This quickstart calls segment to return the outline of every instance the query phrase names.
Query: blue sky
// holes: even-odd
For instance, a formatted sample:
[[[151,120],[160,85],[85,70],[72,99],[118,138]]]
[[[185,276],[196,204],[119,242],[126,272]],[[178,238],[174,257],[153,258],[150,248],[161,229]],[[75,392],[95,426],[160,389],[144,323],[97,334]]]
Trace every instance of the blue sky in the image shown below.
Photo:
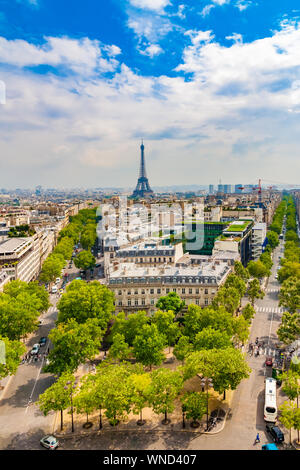
[[[295,175],[299,174],[300,50],[300,7],[295,0],[102,0],[0,0],[0,103],[6,87],[6,103],[0,105],[0,187],[28,187],[40,184],[50,187],[68,187],[135,186],[138,172],[140,139],[144,137],[148,176],[152,185],[192,184],[227,183],[255,183],[260,177],[266,182],[299,183]]]

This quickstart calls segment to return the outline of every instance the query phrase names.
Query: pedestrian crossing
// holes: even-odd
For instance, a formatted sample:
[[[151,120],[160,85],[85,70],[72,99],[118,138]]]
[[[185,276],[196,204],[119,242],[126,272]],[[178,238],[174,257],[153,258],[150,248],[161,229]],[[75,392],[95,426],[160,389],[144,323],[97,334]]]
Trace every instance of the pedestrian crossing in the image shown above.
[[[280,288],[267,288],[266,291],[268,293],[279,292],[280,290]]]
[[[284,313],[286,310],[286,308],[280,307],[262,307],[256,306],[255,308],[256,312],[269,313]]]

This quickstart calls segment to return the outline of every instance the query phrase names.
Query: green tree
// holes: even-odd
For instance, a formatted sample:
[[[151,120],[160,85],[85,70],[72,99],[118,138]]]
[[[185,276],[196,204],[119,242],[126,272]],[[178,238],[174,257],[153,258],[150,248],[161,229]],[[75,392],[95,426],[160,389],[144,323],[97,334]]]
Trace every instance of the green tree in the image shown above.
[[[253,307],[249,302],[242,310],[242,314],[245,319],[249,322],[250,322],[253,317],[254,319],[255,313],[256,313],[254,308]]]
[[[194,305],[190,305],[187,312],[184,316],[184,327],[183,334],[189,337],[191,342],[193,343],[195,339],[196,334],[201,331],[205,328],[210,327],[216,330],[219,330],[225,333],[231,337],[234,333],[234,324],[235,320],[230,312],[226,311],[225,307],[221,307],[216,310],[212,308],[202,308]]]
[[[216,330],[211,327],[207,327],[202,330],[196,335],[195,340],[193,344],[194,350],[209,349],[223,349],[232,346],[232,343],[230,337],[220,330]]]
[[[220,393],[223,392],[225,397],[225,391],[229,389],[234,390],[244,378],[248,378],[251,371],[242,353],[238,350],[231,347],[230,348],[222,349],[203,350],[195,352],[189,355],[184,366],[184,378],[187,379],[199,374],[212,379],[214,389]]]
[[[62,296],[57,305],[59,313],[58,318],[59,323],[65,322],[69,319],[74,319],[79,323],[84,323],[88,319],[97,319],[99,326],[104,330],[106,329],[109,321],[110,321],[114,307],[114,296],[111,290],[97,281],[95,281],[88,283],[78,280],[74,280],[68,286],[65,293]]]
[[[161,368],[156,370],[151,373],[151,384],[149,388],[149,401],[152,407],[153,411],[157,414],[164,414],[164,424],[168,423],[167,414],[172,412],[175,406],[174,402],[183,386],[183,379],[181,375],[178,371],[174,371],[167,369]]]
[[[126,344],[124,335],[118,333],[114,335],[112,344],[109,351],[109,357],[123,361],[127,359],[130,355],[131,353],[131,349],[127,343]]]
[[[250,261],[248,265],[248,269],[251,276],[257,279],[261,279],[264,277],[265,277],[269,276],[270,272],[268,268],[259,260],[257,261]]]
[[[96,263],[96,259],[95,258],[90,251],[88,251],[82,250],[74,259],[74,263],[77,268],[80,269],[86,270],[94,267]]]
[[[141,374],[134,374],[130,375],[129,380],[132,387],[132,395],[133,413],[140,415],[139,419],[138,424],[144,424],[142,412],[144,408],[148,405],[149,397],[150,390],[151,378],[149,373],[145,373]]]
[[[145,311],[138,311],[138,312],[130,314],[126,317],[125,313],[121,312],[116,316],[109,336],[109,340],[112,341],[114,337],[114,335],[118,333],[123,335],[126,343],[130,346],[132,346],[135,338],[140,332],[144,325],[147,325],[149,322],[149,317]]]
[[[296,340],[300,335],[300,313],[291,314],[288,312],[284,312],[282,318],[281,323],[277,331],[277,335],[280,341],[284,342],[285,344],[289,344]]]
[[[279,305],[287,308],[290,313],[295,313],[300,307],[300,280],[295,277],[290,277],[284,281],[281,287],[279,295]]]
[[[278,272],[278,279],[280,283],[282,283],[286,280],[291,277],[298,278],[299,280],[300,276],[300,263],[288,261],[286,260],[287,261],[282,261],[283,264],[281,268]]]
[[[56,278],[61,276],[61,273],[65,263],[64,257],[60,254],[52,254],[47,257],[47,258],[43,264],[41,272],[39,277],[42,283],[50,283],[54,282]]]
[[[268,243],[271,247],[273,251],[279,244],[279,237],[277,232],[271,230],[267,232],[267,237]]]
[[[30,296],[30,294],[22,292],[15,299],[6,294],[0,294],[0,335],[6,337],[11,340],[19,340],[29,334],[36,330],[38,325],[37,320],[40,312],[36,309],[37,305],[37,299]]]
[[[223,306],[226,310],[227,311],[233,315],[236,311],[239,306],[240,302],[240,296],[239,292],[236,288],[232,287],[228,287],[222,286],[218,291],[212,302],[212,307],[217,310],[218,308]]]
[[[279,419],[285,428],[289,430],[289,435],[290,445],[291,443],[291,430],[294,426],[294,421],[296,406],[294,403],[289,402],[285,401],[279,408],[281,412]]]
[[[21,342],[13,340],[9,340],[9,339],[0,335],[0,341],[3,345],[4,342],[5,363],[0,362],[0,380],[10,375],[14,375],[20,363],[21,358],[26,351],[25,346]]]
[[[236,276],[237,276],[245,282],[246,282],[249,280],[250,276],[248,269],[244,267],[242,263],[238,261],[235,261],[234,268],[234,272]]]
[[[184,307],[185,305],[185,302],[181,300],[181,299],[178,294],[174,292],[170,292],[169,294],[159,299],[156,305],[156,307],[160,310],[168,312],[169,311],[173,311],[176,316]]]
[[[129,364],[127,365],[123,364],[113,365],[108,364],[105,368],[101,369],[102,373],[103,388],[104,394],[104,401],[103,406],[105,410],[105,415],[109,420],[111,425],[116,425],[121,420],[125,419],[131,408],[132,404],[133,389],[130,380],[128,380],[129,376],[136,372],[137,368]]]
[[[207,398],[205,393],[199,392],[186,392],[182,398],[181,396],[181,401],[186,414],[187,419],[193,419],[192,425],[195,427],[198,425],[198,421],[201,421],[202,417],[206,413],[207,403]]]
[[[61,430],[63,430],[63,411],[67,409],[71,404],[71,397],[69,387],[66,385],[70,382],[73,387],[75,383],[75,377],[71,374],[67,372],[62,374],[54,384],[47,389],[44,393],[39,396],[39,400],[38,404],[41,411],[42,411],[46,417],[50,411],[60,411],[61,421]]]
[[[152,324],[153,325],[144,325],[141,330],[139,334],[135,338],[133,345],[133,353],[139,363],[140,362],[145,366],[149,366],[151,371],[153,365],[160,365],[165,358],[163,351],[166,344],[166,339],[165,335],[160,334],[156,325]]]
[[[242,298],[244,295],[246,291],[246,286],[245,281],[244,281],[239,277],[236,275],[232,273],[227,278],[224,284],[225,289],[226,288],[234,287],[239,293],[240,298]]]
[[[175,314],[171,311],[163,311],[157,310],[152,318],[152,323],[156,325],[159,333],[165,335],[167,339],[167,343],[169,347],[174,344],[174,342],[178,339],[181,334],[179,324],[176,322],[174,322],[175,318]]]
[[[183,364],[185,359],[193,350],[193,346],[190,342],[188,337],[186,336],[181,336],[178,341],[173,350],[173,353],[177,360],[183,361],[182,362]]]
[[[248,289],[247,294],[251,302],[252,306],[254,306],[254,303],[255,299],[261,299],[263,298],[265,294],[264,293],[261,289],[259,281],[256,279],[252,279],[254,280],[250,281]]]
[[[99,326],[97,319],[89,319],[83,324],[77,323],[75,319],[69,319],[66,323],[62,323],[50,332],[49,337],[54,346],[50,352],[48,358],[50,363],[43,369],[47,372],[56,374],[60,374],[66,371],[75,372],[79,365],[89,359],[93,359],[99,352],[103,336],[103,332]]]

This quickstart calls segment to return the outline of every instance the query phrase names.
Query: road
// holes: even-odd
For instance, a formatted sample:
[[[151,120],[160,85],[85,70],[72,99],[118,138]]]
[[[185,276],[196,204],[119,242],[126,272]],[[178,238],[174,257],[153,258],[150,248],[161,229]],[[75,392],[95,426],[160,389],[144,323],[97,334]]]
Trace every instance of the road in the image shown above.
[[[61,441],[62,449],[144,449],[231,450],[239,449],[244,450],[257,449],[252,445],[258,431],[263,444],[271,441],[265,433],[265,423],[263,419],[264,391],[264,382],[265,376],[271,373],[265,365],[266,355],[274,355],[277,340],[276,333],[281,320],[282,310],[278,305],[278,297],[279,285],[275,277],[280,255],[283,248],[282,240],[279,247],[274,252],[272,272],[269,280],[264,299],[256,301],[256,314],[252,324],[250,341],[254,343],[256,336],[266,344],[258,357],[248,355],[248,361],[252,371],[249,379],[242,381],[235,393],[231,405],[231,412],[228,417],[225,428],[221,433],[214,435],[197,435],[187,432],[183,433],[119,432],[107,432],[100,437],[93,435],[84,438],[76,437]],[[16,375],[12,379],[1,402],[0,413],[0,423],[2,430],[0,442],[0,448],[27,449],[39,448],[38,441],[43,434],[51,429],[54,414],[44,418],[34,404],[29,405],[30,396],[33,403],[43,391],[51,384],[53,379],[49,376],[41,373],[41,363],[35,363],[20,366]],[[53,325],[56,317],[55,305],[45,315],[46,324],[42,326],[39,336],[46,335]],[[286,399],[278,391],[279,404]],[[77,277],[77,272],[73,268],[71,278]],[[31,341],[31,345],[38,340],[37,334]]]
[[[42,436],[53,431],[53,426],[55,417],[55,413],[51,413],[46,417],[41,413],[36,403],[39,397],[54,381],[53,375],[42,373],[45,358],[36,361],[32,358],[27,362],[20,365],[15,375],[10,378],[4,392],[0,393],[0,449],[12,448],[16,449],[29,448],[39,448],[39,441]],[[48,336],[49,332],[55,327],[55,322],[57,318],[57,312],[56,305],[59,299],[60,295],[50,295],[50,301],[52,305],[47,312],[40,316],[43,322],[39,329],[29,339],[26,344],[28,351],[32,348],[33,344],[38,343],[42,336]],[[79,276],[79,270],[73,265],[69,269],[69,261],[62,274],[68,273],[68,282]],[[41,349],[41,353],[45,353],[50,346],[48,339],[47,344]],[[95,270],[96,277],[101,274],[101,268]],[[102,259],[96,261],[100,263]]]
[[[54,414],[51,414],[46,417],[41,413],[35,403],[38,399],[39,395],[45,391],[53,382],[53,375],[42,373],[42,368],[44,364],[44,358],[35,362],[32,357],[29,363],[25,363],[19,366],[16,374],[10,379],[1,399],[0,406],[0,427],[1,431],[0,442],[0,449],[4,449],[20,434],[24,435],[30,431],[40,436],[52,430]],[[56,319],[56,304],[57,298],[52,295],[50,301],[53,304],[48,311],[41,316],[43,323],[37,332],[33,334],[27,343],[28,351],[43,336],[48,336],[49,332],[53,327]],[[40,351],[45,353],[49,346],[49,340],[47,343]]]

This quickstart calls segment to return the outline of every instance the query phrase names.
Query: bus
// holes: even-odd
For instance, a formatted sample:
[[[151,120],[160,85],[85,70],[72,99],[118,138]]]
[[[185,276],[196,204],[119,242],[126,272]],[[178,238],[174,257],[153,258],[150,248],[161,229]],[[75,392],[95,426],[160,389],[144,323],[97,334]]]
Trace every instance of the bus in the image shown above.
[[[264,415],[264,420],[268,422],[276,422],[277,415],[276,394],[276,379],[272,378],[266,378],[265,385],[265,394]]]

